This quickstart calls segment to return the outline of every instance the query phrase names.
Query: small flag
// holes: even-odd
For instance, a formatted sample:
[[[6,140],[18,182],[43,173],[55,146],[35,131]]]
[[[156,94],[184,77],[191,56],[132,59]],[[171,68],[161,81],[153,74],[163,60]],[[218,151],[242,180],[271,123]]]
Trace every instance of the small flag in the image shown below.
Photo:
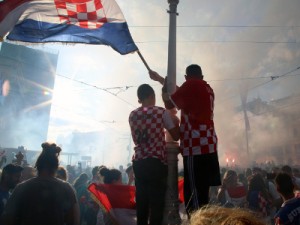
[[[35,43],[58,42],[75,43],[98,44],[111,46],[115,50],[121,54],[126,54],[138,50],[130,34],[127,23],[117,3],[113,0],[5,0],[0,3],[0,39],[7,35],[7,39],[13,41],[18,41]]]
[[[135,201],[135,186],[124,185],[102,184],[97,184],[93,183],[89,185],[88,189],[92,194],[93,196],[97,198],[107,211],[109,211],[114,208],[121,208],[134,209],[136,204]]]
[[[99,204],[104,211],[105,215],[105,224],[110,223],[124,225],[132,225],[136,224],[135,195],[136,191],[135,186],[124,185],[106,184],[99,184],[91,183],[88,188],[91,194],[93,199]]]

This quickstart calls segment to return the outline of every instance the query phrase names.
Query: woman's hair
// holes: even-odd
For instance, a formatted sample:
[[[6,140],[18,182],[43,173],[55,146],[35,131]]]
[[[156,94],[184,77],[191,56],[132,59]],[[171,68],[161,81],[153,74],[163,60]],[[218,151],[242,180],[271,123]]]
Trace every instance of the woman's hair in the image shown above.
[[[61,148],[54,143],[43,142],[41,146],[42,147],[42,151],[39,156],[36,162],[35,167],[37,168],[38,172],[40,172],[44,170],[47,170],[51,172],[55,172],[57,169],[59,165],[59,161],[58,157],[61,151]]]
[[[121,176],[121,172],[119,170],[115,169],[109,169],[105,167],[104,167],[100,170],[100,174],[105,178],[103,180],[104,184],[111,184],[115,181],[116,181],[120,180]]]
[[[207,205],[198,210],[191,214],[190,225],[262,225],[266,224],[262,222],[260,218],[259,218],[253,213],[245,209],[237,208],[227,208],[219,206],[213,205]]]
[[[225,179],[232,176],[237,176],[237,175],[236,171],[232,170],[227,170],[229,171],[226,171],[223,178]]]
[[[251,175],[253,176],[249,177],[248,186],[248,194],[247,199],[249,199],[249,195],[251,192],[252,191],[257,191],[261,192],[261,193],[266,200],[269,199],[269,196],[266,184],[262,175],[258,173],[259,174]]]
[[[88,182],[89,178],[89,177],[86,173],[82,173],[75,179],[73,184],[74,188],[76,188],[83,184],[86,184]]]

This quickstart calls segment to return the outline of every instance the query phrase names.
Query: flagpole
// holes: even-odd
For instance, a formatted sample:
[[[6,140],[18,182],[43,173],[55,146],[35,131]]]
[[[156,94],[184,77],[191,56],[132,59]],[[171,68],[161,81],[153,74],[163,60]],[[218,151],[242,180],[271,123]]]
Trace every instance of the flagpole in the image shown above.
[[[137,52],[140,58],[144,64],[148,71],[150,71],[151,70],[149,66],[143,56],[139,50],[137,50]]]
[[[179,213],[178,192],[178,161],[179,147],[178,142],[174,141],[171,136],[167,132],[166,142],[167,141],[166,151],[167,151],[168,177],[168,186],[166,194],[166,200],[165,207],[164,220],[163,224],[174,225],[182,224]],[[180,0],[168,0],[169,6],[169,11],[168,9],[169,17],[169,32],[168,53],[167,84],[167,91],[171,96],[176,90],[176,22],[178,13],[177,12],[177,6]],[[169,111],[172,117],[176,117],[176,109],[174,109]]]

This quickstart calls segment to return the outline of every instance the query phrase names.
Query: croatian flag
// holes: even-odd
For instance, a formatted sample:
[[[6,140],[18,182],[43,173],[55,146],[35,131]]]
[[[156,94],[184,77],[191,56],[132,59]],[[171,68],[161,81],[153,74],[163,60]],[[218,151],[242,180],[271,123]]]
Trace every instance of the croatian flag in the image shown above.
[[[14,41],[31,42],[36,43],[57,42],[96,44],[108,45],[121,54],[126,54],[138,50],[129,32],[128,26],[118,5],[114,0],[5,0],[0,3],[0,38],[7,35],[7,39]]]
[[[111,221],[115,224],[124,225],[136,225],[136,212],[135,208],[136,206],[135,199],[135,195],[136,191],[135,186],[124,185],[110,184],[99,184],[91,183],[88,188],[93,198],[109,216],[108,217],[109,221]]]

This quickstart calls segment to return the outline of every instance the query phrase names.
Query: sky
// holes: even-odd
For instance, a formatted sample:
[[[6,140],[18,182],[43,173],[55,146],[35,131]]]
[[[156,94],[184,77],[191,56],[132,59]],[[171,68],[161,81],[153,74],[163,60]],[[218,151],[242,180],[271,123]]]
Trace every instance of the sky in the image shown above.
[[[177,9],[177,85],[181,85],[184,81],[185,68],[190,64],[198,64],[202,67],[204,78],[215,91],[215,124],[219,142],[219,151],[220,163],[224,164],[226,158],[234,158],[237,163],[243,163],[238,155],[245,155],[245,131],[243,116],[237,109],[241,105],[240,90],[246,91],[249,101],[259,98],[267,102],[293,95],[299,94],[300,74],[300,36],[300,0],[294,0],[229,0],[225,1],[193,0],[179,1]],[[160,96],[161,86],[149,78],[147,70],[136,53],[121,55],[108,46],[47,44],[43,46],[58,52],[58,61],[48,134],[48,140],[63,146],[63,150],[70,152],[77,152],[81,155],[92,155],[92,165],[104,164],[110,166],[126,165],[130,161],[133,145],[131,141],[128,120],[129,113],[139,105],[136,95],[137,86],[147,83],[153,86],[157,95],[157,105],[163,106]],[[156,71],[163,76],[167,75],[168,33],[169,18],[167,1],[155,0],[149,1],[117,0],[128,24],[133,39],[152,70]],[[268,138],[262,138],[260,125],[267,122],[260,118],[250,114],[251,132],[259,138],[259,143],[250,142],[251,152],[261,148],[260,144],[267,143]],[[92,139],[86,142],[84,137],[78,149],[70,144],[74,138],[74,132],[90,133],[95,131],[100,137]],[[272,76],[285,75],[277,79],[271,80]],[[274,123],[275,118],[269,118],[268,123]],[[293,106],[300,110],[300,103]]]

